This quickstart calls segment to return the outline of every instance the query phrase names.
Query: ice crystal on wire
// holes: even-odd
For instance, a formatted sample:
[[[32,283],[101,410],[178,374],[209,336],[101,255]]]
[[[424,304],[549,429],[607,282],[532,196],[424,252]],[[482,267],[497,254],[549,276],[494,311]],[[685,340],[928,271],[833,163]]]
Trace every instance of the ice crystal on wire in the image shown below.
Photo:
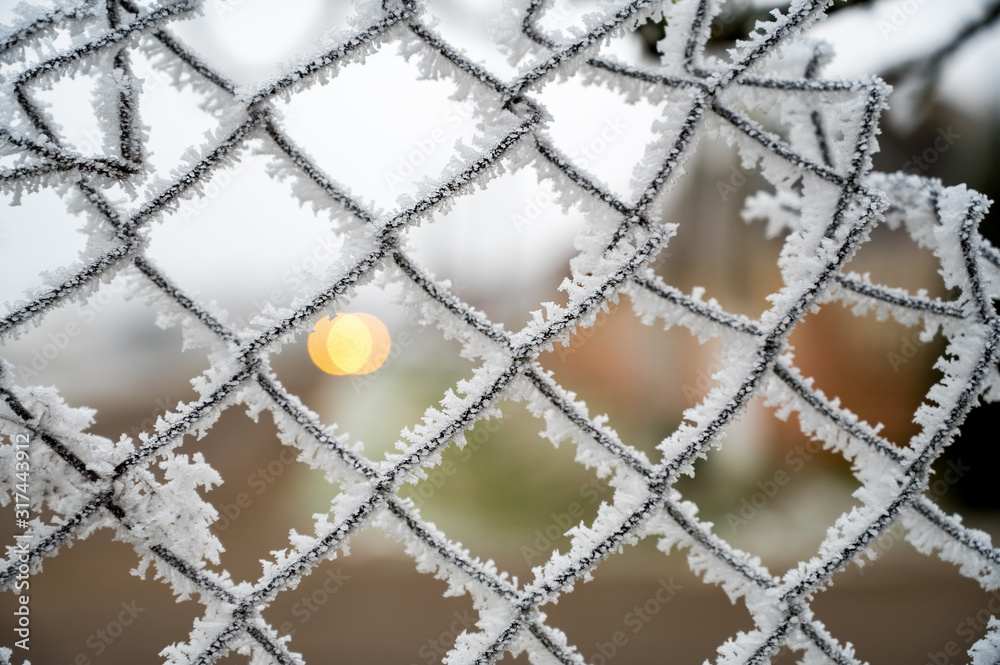
[[[691,569],[746,605],[756,626],[719,646],[719,663],[761,662],[787,644],[809,663],[858,663],[853,646],[838,641],[813,615],[808,602],[840,569],[874,555],[873,542],[897,523],[918,551],[939,556],[990,591],[1000,588],[1000,554],[987,535],[943,512],[925,493],[932,464],[978,400],[998,397],[996,299],[1000,253],[976,233],[989,202],[976,192],[916,176],[871,172],[888,89],[878,78],[824,79],[830,48],[802,37],[832,3],[800,0],[773,14],[725,56],[705,51],[719,3],[708,0],[608,2],[552,31],[560,6],[544,0],[507,1],[492,34],[515,74],[496,74],[439,35],[426,6],[413,0],[357,1],[348,29],[332,30],[269,80],[239,88],[172,33],[170,24],[200,9],[195,0],[168,0],[151,6],[114,0],[20,7],[0,40],[0,188],[17,203],[22,193],[53,188],[87,222],[88,244],[76,263],[51,272],[0,319],[0,339],[7,341],[71,301],[80,301],[119,274],[129,279],[129,296],[156,312],[159,325],[183,325],[185,346],[207,346],[212,367],[193,381],[199,398],[173,407],[149,434],[112,441],[86,432],[94,412],[67,406],[55,388],[21,384],[9,363],[0,364],[0,460],[10,469],[17,436],[32,434],[36,513],[28,565],[35,571],[64,545],[104,527],[134,547],[141,576],[152,566],[180,599],[195,597],[205,607],[186,640],[162,649],[167,663],[210,663],[234,650],[256,663],[302,661],[262,613],[280,592],[293,588],[324,559],[350,555],[349,540],[362,529],[376,528],[401,541],[419,570],[447,580],[449,594],[470,594],[479,617],[475,628],[459,635],[446,663],[487,663],[525,651],[533,663],[582,663],[580,653],[540,609],[589,578],[605,557],[650,537],[664,552],[685,548]],[[591,523],[572,526],[569,551],[554,554],[521,583],[454,541],[396,493],[402,484],[424,478],[479,420],[499,416],[502,399],[521,401],[544,423],[543,437],[575,446],[577,459],[616,490]],[[270,369],[269,355],[307,332],[316,314],[352,301],[358,288],[372,281],[399,287],[399,303],[461,346],[478,367],[400,435],[395,451],[377,463],[289,392]],[[185,203],[205,198],[210,175],[238,163],[251,147],[270,160],[269,176],[289,184],[289,195],[327,215],[344,245],[324,275],[305,280],[289,306],[266,306],[249,327],[239,327],[218,307],[184,291],[145,254],[149,232]],[[419,182],[388,211],[374,210],[329,176],[286,133],[276,100],[290,100],[382,48],[395,48],[427,77],[455,83],[455,99],[471,100],[479,124],[472,145],[458,144],[444,170]],[[673,484],[716,446],[754,396],[797,418],[804,433],[849,460],[860,484],[857,507],[839,517],[813,557],[778,575],[718,536]],[[411,258],[407,232],[491,184],[500,174],[530,166],[554,187],[561,207],[581,209],[587,227],[575,241],[564,305],[546,303],[520,331],[508,331]],[[632,447],[538,363],[539,355],[589,325],[624,293],[645,325],[685,328],[701,342],[720,337],[728,349],[726,366],[705,398],[684,413],[684,422],[658,446],[658,460]],[[785,235],[779,266],[784,283],[759,319],[731,313],[696,290],[689,295],[663,281],[650,267],[677,229],[661,215],[661,204],[705,138],[721,138],[738,150],[744,168],[757,168],[773,188],[746,198],[744,217],[764,220],[768,236]],[[209,529],[217,514],[201,493],[224,480],[197,454],[175,452],[184,436],[201,438],[230,407],[273,413],[281,443],[344,488],[308,534],[291,532],[287,548],[272,552],[257,581],[235,584],[227,572],[212,572],[223,546]],[[786,339],[806,313],[834,301],[945,337],[949,342],[936,367],[943,374],[915,415],[921,430],[904,450],[812,385],[795,364]],[[632,174],[631,196],[623,198],[554,146],[546,130],[553,121],[536,93],[571,78],[663,107]],[[147,133],[137,108],[146,90],[129,63],[140,52],[174,87],[194,90],[217,123],[165,178],[148,166]],[[938,259],[945,285],[961,295],[950,302],[882,285],[843,268],[879,223],[902,229]],[[90,99],[104,134],[95,154],[76,151],[36,95],[65,78],[93,74],[100,80]],[[603,47],[651,18],[666,21],[659,66],[640,69],[604,55]],[[970,652],[974,663],[994,662],[999,644],[997,620]],[[0,584],[10,587],[19,561],[10,553],[0,568]],[[0,483],[0,503],[9,503],[14,489],[6,475]],[[777,126],[761,125],[754,112],[777,114]]]

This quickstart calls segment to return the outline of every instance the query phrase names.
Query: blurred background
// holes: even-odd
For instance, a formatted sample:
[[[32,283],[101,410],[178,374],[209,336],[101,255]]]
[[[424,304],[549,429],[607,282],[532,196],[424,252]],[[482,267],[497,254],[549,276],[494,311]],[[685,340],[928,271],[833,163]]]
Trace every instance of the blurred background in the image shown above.
[[[996,200],[1000,92],[997,2],[840,2],[811,36],[831,42],[836,52],[826,76],[882,75],[896,88],[881,126],[875,169],[938,177],[948,186],[964,183]],[[281,306],[321,278],[343,243],[324,212],[298,204],[288,183],[272,175],[273,158],[257,138],[236,166],[216,173],[201,197],[151,226],[148,257],[199,302],[212,303],[236,329],[248,327],[267,305]],[[424,80],[391,43],[328,82],[278,104],[283,127],[333,177],[373,210],[388,210],[449,163],[457,140],[469,145],[481,131],[474,102],[453,100],[450,80]],[[502,417],[477,424],[462,451],[448,449],[444,471],[402,492],[453,539],[522,580],[569,540],[551,525],[592,519],[613,490],[574,459],[573,445],[554,447],[538,434],[545,426],[520,403],[505,401]],[[198,398],[190,383],[211,364],[204,349],[184,351],[180,327],[159,328],[155,313],[133,299],[120,277],[83,302],[62,308],[2,348],[21,385],[54,385],[70,405],[95,409],[91,432],[113,439],[151,431],[159,415]],[[476,618],[468,598],[442,598],[443,582],[417,572],[400,545],[372,528],[351,539],[351,556],[328,561],[264,613],[309,663],[435,663]],[[795,417],[784,423],[757,399],[714,453],[677,487],[728,542],[758,555],[775,575],[811,556],[858,486],[847,463],[802,435]],[[511,332],[520,329],[546,301],[564,302],[561,284],[585,221],[579,207],[564,208],[530,165],[503,175],[408,234],[410,256]],[[689,572],[684,553],[666,555],[644,541],[599,566],[593,580],[545,611],[591,663],[701,663],[731,634],[754,627],[746,609]],[[32,580],[33,663],[155,663],[163,646],[185,639],[201,605],[175,602],[165,584],[128,574],[138,561],[132,549],[102,530],[50,560]],[[628,443],[658,460],[657,445],[710,389],[723,354],[717,341],[702,345],[685,330],[643,325],[625,297],[594,325],[539,360]],[[873,663],[966,662],[965,649],[985,632],[984,610],[993,597],[945,563],[917,554],[897,531],[882,540],[877,562],[843,571],[812,606],[833,635],[856,646],[858,657]],[[398,291],[373,284],[360,289],[347,310],[373,313],[385,323],[395,344],[386,364],[370,376],[330,376],[310,363],[305,334],[270,359],[279,381],[377,461],[459,380],[470,378],[475,365],[459,355],[460,347],[397,303]],[[733,148],[704,138],[662,214],[681,228],[654,265],[658,275],[687,293],[698,286],[728,310],[758,317],[782,283],[776,264],[783,240],[740,218],[744,198],[768,186],[756,173],[743,173]],[[269,551],[286,547],[289,529],[311,533],[314,513],[326,513],[339,488],[283,449],[269,413],[256,422],[232,407],[200,442],[186,439],[179,452],[201,452],[226,481],[204,495],[220,512],[214,531],[226,547],[220,566],[238,580],[256,581]],[[912,415],[939,374],[932,367],[945,344],[918,340],[914,329],[829,304],[800,324],[790,339],[802,372],[901,447],[918,431]],[[347,27],[348,3],[208,0],[201,16],[171,25],[173,33],[239,85],[253,88],[313,49],[330,27]],[[553,116],[547,133],[558,147],[622,196],[629,196],[631,173],[663,108],[572,80],[548,84],[537,96]],[[0,299],[9,309],[48,272],[71,263],[85,244],[86,219],[70,213],[55,191],[25,193],[18,207],[6,196],[0,219]],[[141,48],[132,65],[144,82],[140,109],[156,174],[166,182],[221,121],[202,92],[176,86]],[[991,481],[996,406],[977,408],[937,467],[963,470],[933,498],[998,541],[1000,498]],[[848,267],[882,283],[948,297],[933,257],[900,232],[880,227]],[[503,76],[513,71],[487,39],[499,3],[434,0],[425,4],[440,33]],[[101,149],[100,125],[87,104],[100,74],[95,70],[36,93],[71,144],[87,155]],[[721,52],[768,14],[763,2],[728,2],[713,26],[711,47]],[[641,66],[655,66],[663,26],[651,23],[607,46],[604,52]],[[154,179],[108,193],[120,206],[134,210],[162,185]],[[556,3],[541,25],[550,30],[600,4]],[[11,543],[13,510],[0,510],[0,536]],[[0,595],[0,627],[8,625],[15,598]],[[0,23],[15,19],[10,1],[0,0]],[[999,243],[994,213],[980,230]],[[624,648],[612,643],[616,630],[630,635]],[[249,662],[235,653],[219,662]]]

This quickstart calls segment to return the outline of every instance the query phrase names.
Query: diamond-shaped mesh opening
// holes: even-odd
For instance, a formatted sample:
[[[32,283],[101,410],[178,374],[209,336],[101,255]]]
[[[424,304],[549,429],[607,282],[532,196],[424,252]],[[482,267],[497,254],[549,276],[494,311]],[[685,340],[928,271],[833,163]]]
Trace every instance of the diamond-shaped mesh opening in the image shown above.
[[[922,340],[922,330],[904,326],[891,319],[880,321],[873,314],[858,316],[837,304],[831,304],[807,316],[788,339],[793,347],[797,365],[805,375],[815,378],[815,387],[831,398],[839,397],[844,407],[872,425],[882,424],[881,435],[899,446],[907,446],[912,436],[921,430],[914,420],[915,411],[924,401],[928,389],[941,375],[933,366],[943,349],[942,337],[938,336],[929,342]]]
[[[777,264],[786,233],[773,233],[758,221],[745,222],[741,217],[745,199],[756,191],[770,190],[757,167],[744,165],[738,152],[721,141],[703,138],[699,144],[700,174],[706,181],[701,187],[708,187],[710,194],[706,195],[703,189],[692,186],[680,189],[667,198],[665,205],[667,218],[678,225],[676,234],[653,264],[655,272],[667,283],[688,294],[701,293],[704,300],[715,300],[728,312],[757,317],[772,306],[766,299],[781,288],[783,283]]]
[[[328,176],[355,194],[361,203],[373,202],[375,209],[398,210],[400,197],[415,197],[424,178],[438,180],[455,155],[457,141],[471,148],[483,131],[476,123],[483,114],[496,115],[495,99],[489,107],[477,99],[456,98],[456,89],[451,80],[424,80],[415,62],[404,60],[397,45],[389,44],[367,57],[364,63],[353,63],[343,67],[327,85],[311,87],[296,93],[286,102],[278,102],[279,122],[292,140],[309,145],[308,153]],[[373,126],[382,128],[375,134],[353,131],[354,127]],[[398,122],[399,108],[406,108],[407,122]],[[501,121],[514,126],[514,116],[504,113]],[[342,103],[344,99],[355,99],[351,104]]]
[[[927,249],[918,246],[902,227],[894,229],[887,224],[881,224],[873,230],[870,241],[861,247],[858,252],[844,268],[845,272],[851,271],[860,275],[869,275],[871,282],[892,287],[903,288],[913,293],[923,290],[928,298],[953,301],[958,290],[949,292],[943,283],[939,272],[940,260]]]
[[[106,84],[96,69],[90,73],[71,77],[54,77],[38,84],[27,91],[30,96],[46,113],[59,128],[58,139],[68,147],[84,155],[95,157],[120,156],[117,151],[109,154],[105,147],[107,139],[103,125],[98,121],[97,112],[91,105],[74,104],[69,100],[93,98],[105,91],[100,88]]]
[[[676,486],[685,497],[696,502],[702,518],[715,523],[714,532],[738,548],[760,557],[769,568],[781,570],[797,559],[816,551],[839,515],[857,506],[859,502],[852,494],[860,485],[851,472],[851,467],[842,454],[824,448],[822,441],[777,427],[771,411],[754,401],[740,420],[731,425],[721,447],[696,463],[694,477],[684,477]]]
[[[278,379],[301,398],[304,404],[318,415],[322,422],[336,426],[337,435],[364,444],[363,453],[369,460],[379,461],[389,452],[395,452],[402,430],[419,423],[427,408],[437,405],[447,391],[469,376],[472,366],[459,355],[461,349],[454,341],[446,340],[433,324],[423,323],[420,315],[397,304],[402,291],[396,286],[385,288],[372,284],[360,288],[343,311],[369,313],[384,323],[390,338],[390,349],[384,362],[378,369],[366,374],[330,375],[313,363],[308,352],[308,335],[304,334],[271,359]],[[309,320],[314,322],[339,312],[329,309],[317,313]],[[424,361],[428,356],[440,359],[429,368]],[[383,406],[392,403],[394,408],[387,412]]]
[[[225,320],[237,331],[249,326],[266,329],[278,311],[291,305],[293,299],[323,288],[323,279],[340,261],[342,240],[329,229],[329,222],[289,199],[286,186],[266,175],[265,158],[247,155],[235,167],[220,170],[205,184],[205,193],[196,207],[181,207],[151,231],[149,255],[162,270],[174,276],[179,286],[197,294],[200,302],[214,301],[229,314]],[[196,247],[188,247],[184,239],[196,228],[204,241]],[[264,223],[281,219],[280,225]],[[263,320],[252,323],[259,315]]]
[[[629,97],[624,92],[585,84],[579,76],[563,81],[551,82],[539,91],[538,98],[549,110],[554,118],[546,129],[546,137],[552,145],[568,157],[575,166],[608,186],[612,192],[626,200],[635,197],[636,192],[632,182],[633,171],[645,156],[650,130],[663,114],[663,106],[690,103],[688,97],[681,93],[671,94],[660,105]],[[582,106],[592,110],[582,118],[579,110]]]
[[[547,301],[565,305],[566,296],[559,287],[569,275],[569,260],[578,253],[574,241],[586,227],[587,219],[577,206],[564,212],[550,181],[539,181],[537,171],[530,167],[499,176],[475,196],[460,198],[447,213],[408,233],[413,257],[438,279],[450,281],[454,293],[512,332],[520,330]]]
[[[632,302],[623,298],[618,304],[610,303],[608,313],[598,313],[593,326],[577,329],[566,345],[556,344],[553,350],[542,355],[539,361],[563,387],[574,392],[587,405],[591,418],[606,414],[609,424],[626,444],[643,451],[654,461],[661,456],[656,447],[660,441],[672,433],[683,420],[685,410],[702,402],[716,382],[712,377],[726,365],[722,347],[715,340],[702,345],[686,330],[679,328],[663,330],[659,322],[646,326],[631,309]],[[649,357],[657,358],[656,363],[646,362]],[[656,386],[652,391],[643,386]]]
[[[505,570],[521,580],[531,579],[531,568],[542,565],[558,551],[566,552],[571,541],[566,532],[581,523],[592,523],[601,502],[610,501],[613,492],[606,482],[575,461],[575,446],[565,442],[557,448],[537,433],[542,422],[532,416],[522,404],[506,401],[497,405],[503,417],[479,421],[471,431],[465,433],[465,444],[460,451],[455,445],[444,452],[441,465],[427,471],[428,478],[400,490],[400,496],[409,497],[425,519],[431,522],[483,559],[494,559]]]

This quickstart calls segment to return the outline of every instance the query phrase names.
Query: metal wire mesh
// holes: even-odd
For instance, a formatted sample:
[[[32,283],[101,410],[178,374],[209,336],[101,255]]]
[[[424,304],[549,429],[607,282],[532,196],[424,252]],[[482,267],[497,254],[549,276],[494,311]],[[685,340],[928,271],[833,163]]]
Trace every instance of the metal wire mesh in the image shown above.
[[[52,187],[96,220],[88,257],[30,295],[0,320],[0,336],[7,339],[121,272],[139,280],[138,299],[215,338],[214,366],[200,382],[201,400],[180,406],[133,446],[85,437],[51,394],[16,382],[9,364],[2,368],[4,460],[15,464],[17,436],[31,434],[34,508],[48,505],[58,516],[47,524],[35,519],[0,568],[0,584],[14,589],[19,575],[95,528],[111,528],[182,597],[196,596],[205,609],[185,643],[165,648],[167,663],[211,663],[232,650],[251,651],[255,662],[302,662],[261,612],[361,530],[377,527],[403,541],[420,568],[446,578],[453,590],[472,596],[480,622],[459,638],[447,661],[489,663],[526,650],[533,663],[583,663],[582,655],[540,610],[590,574],[608,555],[645,537],[690,550],[690,567],[745,602],[756,628],[721,645],[718,662],[763,663],[785,646],[803,652],[803,662],[857,663],[859,659],[812,615],[811,598],[896,524],[922,553],[938,555],[989,590],[1000,588],[1000,552],[984,533],[966,527],[925,495],[931,466],[983,393],[995,396],[998,324],[993,305],[1000,254],[976,233],[989,202],[974,192],[918,177],[872,173],[870,159],[886,89],[877,79],[841,81],[820,78],[821,49],[787,50],[831,2],[799,1],[751,36],[727,62],[703,54],[716,4],[706,0],[671,3],[637,0],[619,5],[564,42],[536,27],[545,3],[534,0],[520,14],[520,38],[531,55],[512,81],[496,75],[451,46],[424,21],[416,1],[365,8],[371,19],[364,28],[259,90],[240,90],[163,27],[197,6],[190,0],[149,8],[114,0],[41,13],[0,43],[0,55],[8,64],[61,27],[89,26],[71,49],[30,65],[4,84],[15,103],[0,137],[17,162],[0,173],[0,181],[10,192]],[[250,139],[267,141],[301,185],[335,208],[348,242],[337,277],[273,315],[267,328],[248,335],[184,292],[146,256],[148,230],[186,198],[198,197],[211,174],[240,160]],[[423,63],[494,103],[499,122],[485,145],[399,210],[378,216],[326,175],[285,130],[274,102],[337,74],[340,66],[397,41]],[[396,494],[402,484],[420,477],[505,397],[524,400],[584,452],[577,459],[615,478],[616,494],[591,524],[574,528],[571,551],[553,557],[522,585],[471,555]],[[444,400],[385,463],[374,463],[341,439],[276,380],[268,356],[308,329],[319,314],[350,302],[354,289],[378,275],[403,285],[428,321],[460,339],[468,354],[483,361],[474,378]],[[432,276],[406,251],[406,233],[456,198],[486,187],[499,172],[531,162],[569,199],[588,201],[589,242],[572,263],[568,305],[551,309],[518,332],[508,332]],[[717,535],[673,485],[714,445],[755,396],[798,416],[804,430],[852,462],[862,506],[839,518],[814,556],[779,576]],[[154,461],[203,479],[206,468],[172,453],[184,437],[208,431],[223,410],[239,404],[273,413],[288,445],[300,449],[309,463],[342,477],[345,487],[327,521],[274,558],[254,584],[239,584],[206,568],[220,547],[208,529],[213,518],[190,482],[160,480],[147,470]],[[648,268],[674,232],[656,211],[703,134],[729,131],[742,152],[759,160],[779,191],[761,213],[788,230],[781,262],[785,284],[759,319],[733,314],[665,283]],[[587,412],[538,362],[539,354],[585,326],[623,293],[646,320],[689,329],[701,339],[723,338],[734,350],[717,385],[658,448],[663,458],[652,461]],[[787,336],[810,310],[834,301],[942,331],[949,341],[939,380],[916,415],[922,431],[903,449],[811,385],[786,351]],[[634,202],[617,196],[552,146],[535,92],[556,77],[575,77],[650,98],[674,95],[673,112],[651,140],[663,146]],[[117,208],[102,190],[141,171],[145,154],[129,60],[140,39],[163,55],[160,62],[190,83],[225,94],[233,110],[230,124],[188,170],[131,213]],[[66,148],[31,93],[38,81],[78,71],[93,61],[114,72],[118,149],[93,158]],[[879,223],[902,224],[918,243],[933,250],[958,297],[947,301],[875,283],[841,269]],[[596,55],[601,43],[659,12],[668,12],[664,69],[639,70]],[[745,107],[778,99],[797,123],[785,138],[762,127]],[[993,663],[1000,642],[995,621],[974,652]],[[6,501],[16,490],[5,478]]]

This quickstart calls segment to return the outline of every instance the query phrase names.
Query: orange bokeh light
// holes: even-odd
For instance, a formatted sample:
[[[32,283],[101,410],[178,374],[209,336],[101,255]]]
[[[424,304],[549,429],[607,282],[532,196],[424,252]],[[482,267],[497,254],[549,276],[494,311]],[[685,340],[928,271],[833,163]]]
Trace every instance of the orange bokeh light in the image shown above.
[[[339,313],[332,320],[327,316],[317,321],[308,339],[308,350],[311,358],[315,365],[325,372],[334,375],[358,375],[371,373],[380,368],[389,355],[391,340],[387,329],[379,319],[367,313]]]

